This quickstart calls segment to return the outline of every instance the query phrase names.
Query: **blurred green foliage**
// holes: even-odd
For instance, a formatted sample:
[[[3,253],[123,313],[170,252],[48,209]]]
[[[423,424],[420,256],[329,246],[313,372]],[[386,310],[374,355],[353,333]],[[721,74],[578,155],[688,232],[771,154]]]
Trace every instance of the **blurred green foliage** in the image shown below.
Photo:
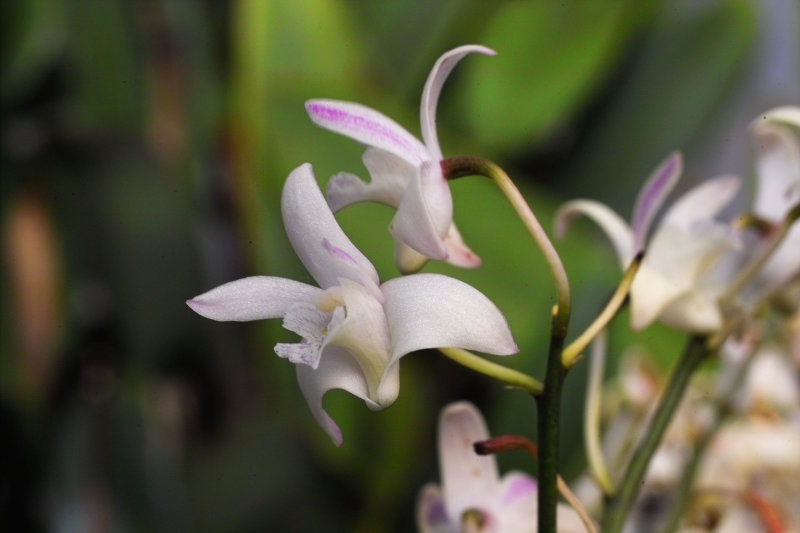
[[[769,4],[742,0],[664,2],[654,1],[365,2],[338,0],[239,2],[8,0],[2,5],[2,144],[3,292],[0,343],[0,411],[7,448],[2,456],[5,516],[32,531],[412,531],[415,493],[423,482],[436,480],[435,427],[439,409],[450,400],[469,399],[485,409],[493,432],[534,435],[535,407],[531,398],[487,382],[433,353],[413,354],[403,361],[401,399],[379,414],[343,393],[331,393],[327,403],[345,433],[345,445],[337,450],[313,421],[296,385],[293,368],[273,355],[271,345],[288,334],[277,324],[218,324],[198,318],[183,301],[223,282],[258,273],[309,280],[289,247],[280,223],[279,194],[286,175],[299,164],[311,160],[321,182],[342,169],[365,176],[358,145],[311,125],[302,104],[311,97],[341,98],[372,106],[418,133],[418,99],[430,66],[443,51],[468,41],[492,46],[499,56],[467,58],[444,88],[438,127],[445,155],[474,153],[500,162],[520,184],[546,228],[564,198],[584,195],[608,201],[626,216],[641,179],[672,149],[685,148],[690,162],[716,157],[690,148],[698,138],[713,146],[712,127],[732,101],[747,100],[747,114],[760,112],[759,83],[740,94],[766,35]],[[541,377],[554,291],[543,260],[498,191],[473,177],[453,183],[456,221],[485,266],[470,272],[432,263],[425,270],[457,276],[488,294],[507,315],[522,351],[505,363]],[[609,248],[594,229],[581,224],[559,245],[575,291],[572,336],[592,320],[620,276]],[[341,224],[387,280],[395,275],[387,229],[391,211],[361,204],[340,213]],[[566,383],[563,444],[568,475],[581,465],[580,427],[585,365],[580,365]],[[684,339],[661,326],[632,336],[624,312],[613,325],[612,359],[632,343],[644,343],[666,368]],[[536,470],[526,457],[501,457],[502,466]],[[37,279],[39,262],[54,263],[50,280]],[[796,62],[798,50],[782,51]]]

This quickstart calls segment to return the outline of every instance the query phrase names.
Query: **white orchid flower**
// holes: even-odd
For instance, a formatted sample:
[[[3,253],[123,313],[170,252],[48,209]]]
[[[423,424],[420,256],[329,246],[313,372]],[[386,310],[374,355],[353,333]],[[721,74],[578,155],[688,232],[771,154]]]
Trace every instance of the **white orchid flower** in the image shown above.
[[[399,389],[398,360],[409,352],[432,347],[456,347],[501,355],[515,353],[517,348],[503,314],[483,294],[465,283],[443,275],[421,274],[395,279],[380,285],[375,268],[347,237],[337,223],[316,182],[310,164],[304,164],[293,171],[286,181],[282,195],[282,214],[286,231],[293,248],[319,287],[279,277],[253,276],[228,283],[187,301],[189,307],[204,317],[222,321],[247,321],[283,317],[283,327],[303,337],[300,343],[275,345],[275,353],[296,365],[299,385],[316,419],[338,446],[342,441],[341,431],[322,406],[322,398],[329,389],[342,389],[362,399],[372,410],[387,407],[396,399]]]
[[[711,332],[721,327],[722,317],[717,301],[725,286],[709,274],[709,269],[722,253],[736,245],[727,226],[715,220],[716,215],[733,199],[739,187],[738,177],[723,177],[707,181],[689,191],[671,206],[646,246],[647,251],[630,291],[632,329],[642,330],[658,319],[676,328],[696,332]],[[563,237],[572,219],[581,214],[588,216],[602,228],[611,240],[623,270],[644,246],[650,227],[657,212],[679,179],[682,172],[682,159],[680,153],[673,153],[655,170],[641,189],[636,202],[631,226],[604,204],[589,200],[570,201],[560,208],[556,216],[556,233]]]
[[[439,422],[439,461],[442,480],[441,487],[435,484],[427,484],[421,490],[417,505],[417,522],[419,533],[533,533],[537,531],[538,486],[534,479],[522,472],[509,472],[501,480],[494,456],[481,456],[475,453],[473,443],[489,439],[489,433],[482,415],[475,406],[468,402],[459,402],[448,405],[442,412]],[[558,504],[558,531],[564,533],[585,531],[583,524],[575,511],[563,504]]]
[[[362,159],[372,179],[368,184],[352,174],[342,172],[331,179],[327,188],[327,196],[334,213],[351,204],[366,201],[374,201],[394,208],[398,211],[389,226],[395,241],[395,261],[399,270],[404,273],[414,272],[420,269],[428,259],[445,260],[453,265],[470,268],[480,265],[480,258],[466,246],[453,222],[453,210],[451,193],[440,164],[443,158],[436,132],[436,109],[442,86],[454,66],[466,55],[472,53],[495,55],[494,50],[478,45],[465,45],[447,52],[436,61],[423,90],[420,113],[423,143],[393,120],[374,110],[356,103],[318,99],[307,101],[306,109],[313,122],[322,127],[352,138],[368,147]]]
[[[769,111],[754,121],[751,127],[756,141],[757,159],[756,165],[757,175],[757,186],[753,209],[755,214],[765,220],[776,225],[781,224],[790,209],[800,202],[800,137],[797,133],[800,129],[800,107],[781,107]],[[800,226],[796,223],[789,231],[782,243],[763,267],[751,290],[757,296],[773,292],[788,282],[800,273]]]

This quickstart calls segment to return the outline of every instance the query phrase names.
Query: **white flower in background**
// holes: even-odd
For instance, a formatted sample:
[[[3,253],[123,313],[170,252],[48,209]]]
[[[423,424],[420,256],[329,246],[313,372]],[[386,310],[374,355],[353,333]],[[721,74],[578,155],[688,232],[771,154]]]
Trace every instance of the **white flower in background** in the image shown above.
[[[455,65],[468,53],[495,55],[493,50],[479,45],[465,45],[447,52],[437,60],[425,84],[420,109],[423,143],[394,121],[379,112],[359,104],[332,100],[311,100],[306,103],[306,109],[313,122],[322,127],[352,138],[368,147],[362,159],[372,181],[366,183],[353,174],[341,173],[333,177],[327,186],[327,198],[334,212],[357,202],[370,201],[381,203],[397,209],[389,229],[395,240],[395,261],[399,270],[404,273],[414,272],[423,266],[428,259],[443,260],[461,267],[477,267],[481,261],[464,243],[453,222],[453,210],[451,193],[440,164],[443,157],[437,137],[435,119],[438,99],[444,82]]]
[[[751,128],[756,142],[757,158],[756,164],[757,176],[757,185],[753,208],[753,212],[762,219],[775,225],[781,224],[790,209],[800,202],[800,138],[798,130],[800,126],[800,107],[781,107],[769,111],[754,121]],[[774,292],[800,273],[800,224],[796,223],[783,242],[764,266],[750,289],[756,297]]]
[[[500,479],[494,456],[481,456],[475,453],[473,443],[489,439],[489,433],[481,413],[470,402],[458,402],[445,407],[439,419],[438,440],[441,485],[427,484],[421,490],[417,505],[417,523],[420,533],[535,533],[537,529],[537,482],[523,472],[510,472]],[[585,527],[575,511],[563,504],[558,504],[558,532],[585,532]]]
[[[465,283],[443,275],[421,274],[395,279],[380,285],[376,270],[347,237],[337,223],[317,184],[309,163],[294,170],[286,181],[282,195],[282,212],[285,229],[294,250],[319,287],[279,277],[255,276],[227,283],[186,302],[194,311],[207,318],[224,321],[247,321],[283,317],[283,327],[303,337],[300,343],[275,345],[275,353],[295,364],[300,387],[315,417],[338,446],[343,441],[339,428],[322,407],[322,398],[329,389],[343,389],[364,400],[371,409],[382,409],[396,400],[399,389],[398,361],[404,354],[425,348],[456,347],[502,355],[515,353],[517,348],[507,324],[500,311],[481,293]]]
[[[721,327],[722,317],[717,301],[725,287],[711,275],[710,269],[721,254],[736,246],[728,226],[715,220],[716,215],[732,200],[739,188],[739,180],[734,177],[723,177],[707,181],[694,188],[671,205],[648,242],[647,235],[655,215],[679,179],[682,172],[682,157],[675,152],[658,167],[643,186],[638,196],[630,226],[607,206],[592,200],[577,200],[566,203],[556,214],[556,234],[563,236],[572,220],[581,213],[591,218],[603,229],[611,240],[623,270],[637,253],[646,247],[646,255],[630,289],[631,323],[634,330],[644,329],[657,319],[676,328],[696,332],[711,332]]]

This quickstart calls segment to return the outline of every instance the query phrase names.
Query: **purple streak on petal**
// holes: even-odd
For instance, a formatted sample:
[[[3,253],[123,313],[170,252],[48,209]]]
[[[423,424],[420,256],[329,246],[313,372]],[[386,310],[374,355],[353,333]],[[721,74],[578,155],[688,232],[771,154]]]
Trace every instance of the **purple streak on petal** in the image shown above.
[[[444,524],[448,523],[449,521],[443,502],[440,498],[434,503],[432,503],[428,509],[426,517],[426,522],[431,525]]]
[[[334,124],[349,135],[364,142],[364,136],[382,139],[384,146],[379,147],[390,150],[391,145],[395,147],[392,152],[403,158],[410,157],[414,158],[413,164],[419,164],[426,158],[420,152],[420,147],[410,142],[385,125],[360,115],[352,113],[323,104],[318,101],[308,101],[306,105],[307,112],[315,119],[321,121],[326,128],[325,123]]]
[[[353,265],[358,266],[358,262],[343,250],[333,245],[326,238],[322,240],[322,244],[323,248],[331,254],[335,258]]]
[[[507,487],[503,498],[502,505],[505,506],[511,504],[520,498],[532,492],[538,491],[538,485],[534,480],[526,476],[520,475],[513,480],[511,484]]]
[[[676,184],[682,172],[682,155],[676,151],[668,157],[651,175],[640,191],[636,201],[633,215],[632,226],[634,233],[634,251],[637,252],[643,249],[645,239],[656,213]]]

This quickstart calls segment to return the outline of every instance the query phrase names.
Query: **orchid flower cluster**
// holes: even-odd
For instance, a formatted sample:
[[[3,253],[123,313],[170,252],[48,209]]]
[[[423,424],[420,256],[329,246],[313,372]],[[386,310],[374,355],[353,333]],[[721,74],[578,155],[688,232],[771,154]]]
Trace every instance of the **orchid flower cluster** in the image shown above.
[[[741,187],[740,179],[728,175],[703,182],[675,200],[655,225],[656,218],[684,172],[681,154],[670,154],[643,184],[629,224],[609,208],[592,200],[571,200],[556,213],[555,235],[563,236],[576,216],[589,216],[609,237],[625,274],[609,304],[588,329],[565,347],[570,307],[569,285],[559,256],[530,208],[502,170],[481,158],[444,158],[436,133],[436,108],[443,84],[456,64],[468,54],[495,55],[493,49],[467,44],[439,57],[425,83],[420,110],[422,141],[379,112],[355,103],[317,99],[306,102],[306,110],[313,123],[367,146],[362,159],[370,180],[345,172],[331,177],[324,197],[308,162],[296,168],[285,181],[281,201],[282,218],[291,246],[317,285],[274,276],[254,276],[227,283],[187,301],[194,312],[217,321],[245,321],[281,318],[284,328],[300,337],[298,341],[277,343],[274,352],[295,365],[298,383],[315,419],[337,446],[343,443],[342,431],[323,407],[323,397],[333,388],[348,391],[376,411],[390,406],[399,396],[399,362],[407,353],[435,348],[465,366],[535,395],[539,410],[539,448],[522,437],[504,436],[491,439],[479,410],[468,402],[453,403],[442,410],[439,426],[441,485],[427,484],[418,496],[417,523],[421,533],[473,532],[596,531],[596,521],[612,533],[633,519],[640,481],[650,488],[659,468],[672,474],[665,486],[676,486],[690,458],[686,454],[705,434],[712,447],[723,446],[712,433],[743,380],[769,381],[749,373],[751,355],[767,350],[759,339],[794,336],[794,356],[772,356],[781,372],[797,374],[799,363],[800,226],[792,225],[800,210],[800,108],[784,107],[766,113],[752,125],[758,151],[756,199],[750,213],[727,223],[723,218]],[[480,291],[453,277],[418,272],[431,259],[466,268],[480,267],[481,259],[466,245],[454,222],[449,180],[466,175],[482,175],[493,179],[508,198],[549,263],[559,302],[553,311],[547,375],[544,383],[469,352],[510,355],[519,351],[503,313]],[[632,329],[641,330],[658,321],[693,335],[670,380],[649,380],[624,370],[620,378],[628,398],[607,421],[605,438],[599,436],[601,406],[615,403],[601,393],[604,329],[623,304],[629,302]],[[587,394],[587,445],[591,474],[579,482],[581,502],[558,474],[558,408],[563,378],[593,340],[590,383]],[[372,263],[346,236],[333,213],[365,200],[396,208],[389,230],[394,242],[394,259],[401,276],[382,283]],[[688,438],[673,426],[690,424],[678,406],[694,369],[736,338],[750,338],[746,357],[723,359],[728,383],[714,391],[719,403]],[[539,480],[517,471],[500,478],[494,458],[476,455],[479,449],[488,454],[524,448],[539,458]],[[787,393],[794,431],[799,430],[796,380]],[[727,469],[723,452],[711,462],[698,459],[702,472]],[[751,490],[755,466],[749,465],[741,483],[729,490]],[[660,441],[670,422],[679,436]],[[668,454],[670,442],[678,441],[678,460]],[[780,319],[775,319],[775,299],[782,299]],[[748,381],[749,398],[759,395]],[[557,503],[557,492],[570,504]]]

